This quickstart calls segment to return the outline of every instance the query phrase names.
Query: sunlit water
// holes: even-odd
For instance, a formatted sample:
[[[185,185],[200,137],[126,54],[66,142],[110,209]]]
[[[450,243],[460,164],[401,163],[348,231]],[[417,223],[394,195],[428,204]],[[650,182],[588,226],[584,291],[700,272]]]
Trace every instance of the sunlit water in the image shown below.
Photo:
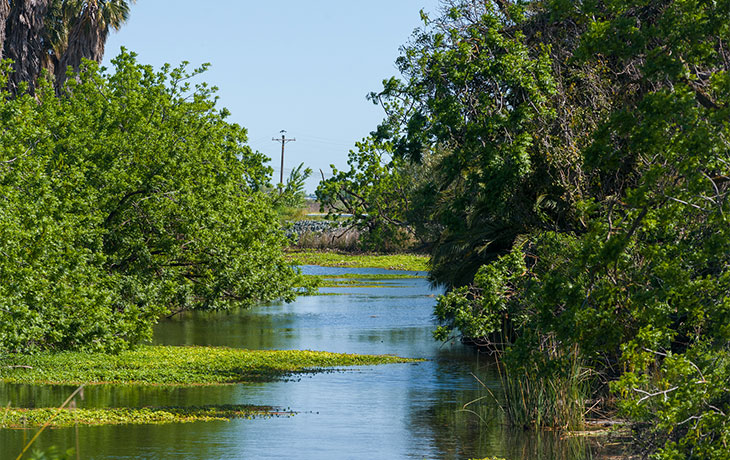
[[[431,333],[435,326],[432,315],[437,292],[423,279],[401,279],[387,282],[388,287],[322,289],[339,295],[303,297],[290,304],[278,303],[230,313],[194,313],[163,322],[156,328],[155,343],[169,345],[207,345],[262,349],[306,349],[348,353],[393,354],[406,357],[425,358],[426,362],[366,367],[299,377],[285,381],[259,384],[212,387],[175,388],[99,386],[86,388],[79,407],[232,404],[269,405],[296,412],[296,416],[222,422],[137,426],[87,427],[47,430],[36,443],[40,449],[54,444],[65,449],[78,446],[80,459],[235,459],[254,458],[341,459],[454,459],[498,456],[510,459],[591,459],[593,450],[581,439],[561,440],[557,434],[521,432],[505,428],[498,406],[483,386],[498,394],[499,384],[488,359],[459,344],[445,345],[434,342]],[[74,388],[0,384],[0,404],[27,407],[58,406]],[[34,430],[0,430],[0,459],[15,458]],[[389,273],[383,270],[304,267],[306,274]],[[464,405],[479,398],[481,404],[466,405],[477,413],[463,410]]]

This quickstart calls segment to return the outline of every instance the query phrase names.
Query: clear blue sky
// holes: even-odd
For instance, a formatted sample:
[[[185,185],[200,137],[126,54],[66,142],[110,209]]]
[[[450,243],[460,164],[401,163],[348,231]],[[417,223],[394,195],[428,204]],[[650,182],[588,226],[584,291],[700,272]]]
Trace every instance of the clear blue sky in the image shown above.
[[[283,129],[297,141],[286,144],[284,176],[302,161],[317,173],[307,183],[307,192],[313,192],[320,177],[319,168],[328,174],[332,162],[340,168],[346,167],[347,153],[356,141],[368,135],[383,117],[382,109],[366,100],[367,92],[380,90],[383,79],[398,74],[394,63],[400,46],[407,42],[413,30],[421,25],[419,11],[434,12],[438,10],[439,0],[375,0],[361,1],[321,0],[307,2],[287,0],[250,2],[246,1],[139,0],[131,8],[130,20],[119,32],[111,33],[106,45],[105,64],[118,53],[121,45],[138,53],[140,62],[158,67],[164,63],[176,64],[188,60],[193,67],[208,62],[212,66],[202,79],[219,88],[220,105],[232,111],[231,120],[247,128],[251,147],[273,159],[275,184],[279,176],[280,145],[271,140]]]

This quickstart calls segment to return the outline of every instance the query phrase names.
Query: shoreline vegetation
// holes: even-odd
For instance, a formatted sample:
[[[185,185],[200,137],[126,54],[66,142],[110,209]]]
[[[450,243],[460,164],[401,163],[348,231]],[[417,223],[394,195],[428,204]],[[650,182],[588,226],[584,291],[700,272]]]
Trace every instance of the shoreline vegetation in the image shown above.
[[[186,386],[231,384],[272,381],[295,374],[325,372],[347,367],[396,363],[412,363],[420,360],[384,355],[364,355],[333,353],[304,350],[246,350],[221,347],[177,346],[142,346],[135,350],[121,352],[116,355],[73,352],[50,353],[46,352],[33,355],[6,355],[0,359],[0,382],[22,384],[83,385],[115,384],[122,385]]]
[[[277,380],[294,373],[321,372],[347,366],[415,362],[404,358],[303,351],[255,351],[224,348],[146,346],[160,318],[187,311],[220,311],[311,294],[316,284],[332,287],[387,286],[386,277],[299,276],[296,265],[426,271],[430,280],[447,289],[435,307],[437,341],[461,340],[489,350],[504,365],[500,375],[507,421],[518,428],[578,432],[590,417],[623,417],[631,428],[636,455],[657,460],[726,458],[730,435],[730,225],[730,48],[729,0],[644,2],[495,1],[444,1],[440,17],[421,11],[422,23],[396,59],[399,74],[367,97],[386,112],[382,123],[348,153],[347,168],[324,173],[315,194],[326,219],[341,223],[322,234],[304,228],[295,239],[281,223],[303,214],[304,182],[313,172],[302,163],[280,187],[273,184],[269,158],[249,147],[246,129],[229,121],[230,111],[217,105],[216,87],[194,81],[209,65],[153,68],[139,63],[135,53],[123,49],[109,69],[100,66],[107,33],[126,22],[130,2],[5,2],[0,48],[8,59],[0,65],[0,216],[0,383],[81,385],[56,412],[56,416],[85,384],[150,385],[219,385]],[[432,255],[286,251],[289,245],[387,252],[427,247]],[[77,33],[97,7],[103,19]],[[49,423],[49,419],[20,454],[19,459]],[[10,407],[0,414],[2,424],[12,416]]]

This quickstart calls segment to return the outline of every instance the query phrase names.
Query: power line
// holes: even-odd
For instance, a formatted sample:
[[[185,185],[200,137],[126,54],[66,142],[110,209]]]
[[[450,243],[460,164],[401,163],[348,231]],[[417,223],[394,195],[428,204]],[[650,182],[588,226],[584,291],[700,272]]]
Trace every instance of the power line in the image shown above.
[[[280,177],[280,181],[279,185],[280,191],[283,190],[283,182],[284,162],[285,144],[292,141],[296,141],[296,138],[288,139],[286,137],[286,130],[281,130],[281,139],[276,138],[272,138],[272,141],[281,142],[281,164]]]

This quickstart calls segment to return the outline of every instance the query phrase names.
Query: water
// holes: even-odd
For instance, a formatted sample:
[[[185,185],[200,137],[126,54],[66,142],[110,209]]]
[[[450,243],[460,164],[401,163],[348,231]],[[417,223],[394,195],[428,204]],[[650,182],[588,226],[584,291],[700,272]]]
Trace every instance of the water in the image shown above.
[[[263,349],[306,349],[353,353],[386,354],[428,359],[420,363],[364,367],[340,372],[301,376],[289,381],[216,387],[171,388],[98,386],[86,388],[80,407],[228,404],[269,405],[298,412],[294,417],[143,426],[86,427],[46,430],[36,444],[42,448],[53,445],[65,448],[78,446],[80,459],[219,459],[272,458],[322,459],[454,459],[498,456],[513,459],[576,459],[592,457],[592,448],[583,439],[562,439],[553,432],[533,433],[506,429],[499,409],[485,390],[484,385],[497,394],[499,386],[488,358],[458,344],[442,345],[432,340],[432,312],[437,292],[423,279],[387,280],[388,287],[322,289],[336,295],[303,297],[290,304],[279,303],[231,313],[192,313],[160,323],[155,332],[155,343],[169,345],[205,345]],[[58,386],[0,385],[0,404],[29,407],[58,406],[75,388]],[[14,458],[34,431],[0,430],[0,459]],[[384,270],[304,267],[306,274],[388,273]],[[462,410],[464,405],[480,397],[483,403],[469,405],[477,414]]]

